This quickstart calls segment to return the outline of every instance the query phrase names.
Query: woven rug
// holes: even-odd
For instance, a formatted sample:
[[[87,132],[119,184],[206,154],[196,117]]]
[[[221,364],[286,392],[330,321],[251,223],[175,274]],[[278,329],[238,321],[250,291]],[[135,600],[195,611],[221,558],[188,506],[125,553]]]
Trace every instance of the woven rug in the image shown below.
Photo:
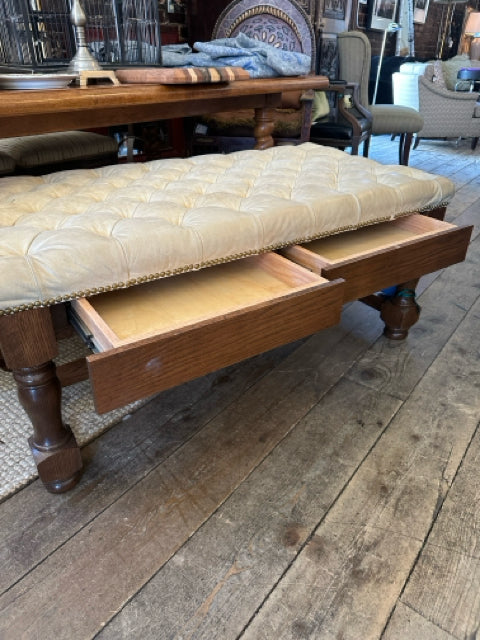
[[[0,501],[5,499],[37,477],[36,468],[27,441],[32,432],[32,426],[26,414],[18,401],[16,385],[11,374],[0,370]],[[115,424],[145,404],[146,400],[133,403],[119,409],[100,415],[95,412],[89,380],[64,388],[62,394],[62,412],[64,421],[70,425],[79,445],[84,445]],[[57,362],[65,362],[87,355],[88,351],[77,336],[59,342],[60,353]]]

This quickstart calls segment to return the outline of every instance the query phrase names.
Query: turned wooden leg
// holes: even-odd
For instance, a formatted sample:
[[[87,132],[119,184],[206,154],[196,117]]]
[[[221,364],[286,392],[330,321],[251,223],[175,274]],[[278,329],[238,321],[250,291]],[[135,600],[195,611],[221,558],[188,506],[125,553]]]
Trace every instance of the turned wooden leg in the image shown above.
[[[30,419],[34,431],[33,436],[29,438],[29,443],[39,475],[47,490],[53,493],[60,493],[70,489],[77,484],[81,474],[82,464],[80,452],[75,439],[69,427],[63,424],[61,414],[61,385],[57,377],[54,363],[51,361],[38,366],[22,368],[12,371],[17,384],[19,400]]]
[[[274,146],[274,141],[272,136],[274,128],[274,110],[271,108],[257,108],[255,111],[255,119],[254,136],[256,140],[255,149],[259,149],[262,150],[270,148]]]
[[[400,137],[399,150],[399,164],[403,165],[408,166],[409,160],[410,151],[413,138],[413,133],[402,133]]]
[[[409,329],[417,322],[420,312],[420,308],[415,299],[415,288],[418,281],[412,281],[399,285],[394,295],[385,299],[382,303],[381,307],[380,316],[385,323],[384,335],[390,339],[397,340],[402,340],[407,337]]]
[[[79,480],[82,467],[80,452],[74,437],[68,426],[63,424],[61,414],[61,387],[52,358],[56,355],[57,348],[52,321],[49,309],[42,308],[22,312],[8,316],[0,316],[0,347],[7,367],[12,370],[17,384],[19,399],[33,425],[33,435],[29,440],[30,445],[40,478],[50,492],[57,493],[66,491],[74,486]]]

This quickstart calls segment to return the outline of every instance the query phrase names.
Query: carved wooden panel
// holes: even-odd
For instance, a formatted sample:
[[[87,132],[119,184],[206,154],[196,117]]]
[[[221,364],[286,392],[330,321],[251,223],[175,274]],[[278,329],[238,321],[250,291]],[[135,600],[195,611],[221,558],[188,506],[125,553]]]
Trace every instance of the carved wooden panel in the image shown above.
[[[188,38],[190,44],[196,41],[207,41],[211,39],[212,32],[217,19],[224,8],[231,4],[231,0],[200,0],[186,0],[186,19]],[[313,27],[315,21],[315,6],[322,0],[297,0],[297,4],[304,10],[309,17]]]

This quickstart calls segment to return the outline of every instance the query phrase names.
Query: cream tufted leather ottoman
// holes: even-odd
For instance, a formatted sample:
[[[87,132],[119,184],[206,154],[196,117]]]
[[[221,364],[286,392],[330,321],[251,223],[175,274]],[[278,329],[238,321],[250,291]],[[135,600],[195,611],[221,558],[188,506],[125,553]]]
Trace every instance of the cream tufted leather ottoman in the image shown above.
[[[0,347],[17,380],[22,403],[31,417],[35,432],[31,446],[42,479],[50,491],[65,491],[77,481],[81,463],[75,441],[61,422],[57,376],[52,361],[57,347],[49,308],[68,302],[72,321],[87,337],[94,351],[87,361],[97,408],[101,413],[337,323],[344,301],[364,297],[381,309],[391,337],[402,338],[419,315],[411,293],[419,276],[464,259],[471,229],[454,227],[439,220],[455,190],[450,180],[403,166],[388,166],[309,143],[298,146],[123,165],[34,176],[3,177],[0,182]],[[397,297],[372,296],[382,288],[402,284]]]

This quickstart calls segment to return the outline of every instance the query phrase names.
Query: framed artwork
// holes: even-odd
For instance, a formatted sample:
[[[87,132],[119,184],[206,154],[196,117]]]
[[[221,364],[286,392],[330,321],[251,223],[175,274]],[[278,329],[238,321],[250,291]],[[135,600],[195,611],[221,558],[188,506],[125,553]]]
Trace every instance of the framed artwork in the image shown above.
[[[429,4],[429,0],[414,0],[414,15],[413,19],[414,23],[423,24],[425,23]]]
[[[332,34],[341,32],[348,28],[351,10],[352,0],[322,0],[319,4],[319,8],[316,21],[317,30],[321,28],[324,32]]]
[[[369,2],[368,13],[368,24],[369,28],[376,30],[386,31],[391,23],[395,21],[397,4],[397,0],[372,0]]]
[[[337,37],[335,33],[331,33],[319,32],[319,40],[317,64],[317,74],[327,76],[330,80],[337,79],[338,67]]]

